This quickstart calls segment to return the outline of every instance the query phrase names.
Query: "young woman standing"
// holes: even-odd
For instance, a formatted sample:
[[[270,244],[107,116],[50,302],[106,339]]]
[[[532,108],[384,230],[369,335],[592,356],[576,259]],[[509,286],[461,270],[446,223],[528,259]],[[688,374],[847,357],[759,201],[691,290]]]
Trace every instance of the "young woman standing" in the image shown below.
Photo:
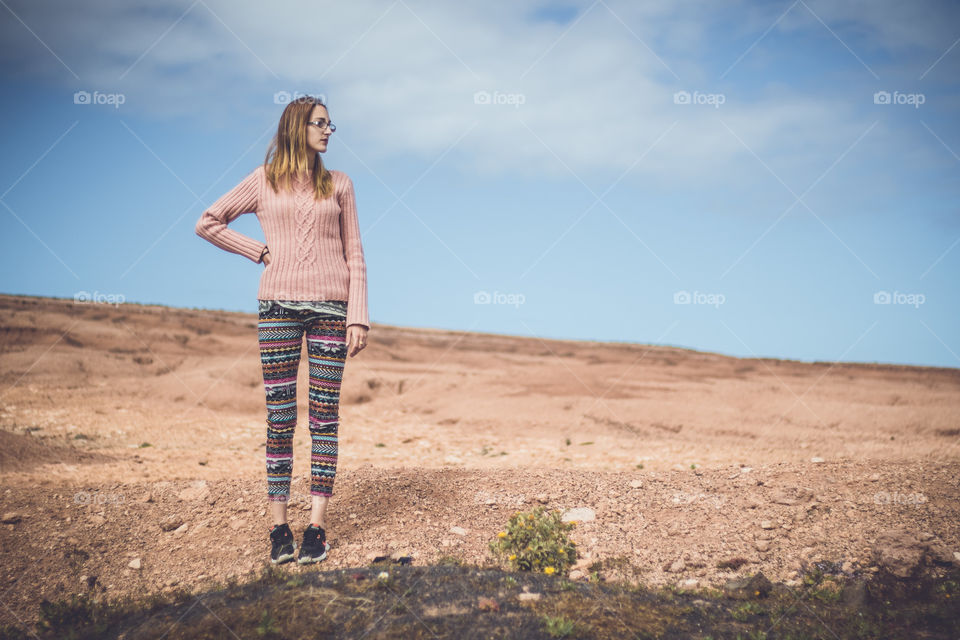
[[[297,560],[304,563],[323,561],[330,547],[324,530],[327,503],[333,489],[337,459],[340,390],[346,355],[354,356],[365,347],[369,328],[366,269],[352,181],[344,172],[326,169],[320,154],[326,151],[330,135],[336,130],[324,103],[319,99],[306,95],[287,104],[264,162],[204,212],[196,225],[197,234],[220,248],[265,265],[258,288],[259,321],[258,333],[267,409],[267,499],[274,524],[270,531],[272,563],[291,561],[297,549],[287,519],[293,457],[292,445],[297,418],[296,383],[304,334],[309,358],[309,429],[311,437],[311,516]],[[255,213],[264,231],[266,245],[227,227],[228,223],[247,212]]]

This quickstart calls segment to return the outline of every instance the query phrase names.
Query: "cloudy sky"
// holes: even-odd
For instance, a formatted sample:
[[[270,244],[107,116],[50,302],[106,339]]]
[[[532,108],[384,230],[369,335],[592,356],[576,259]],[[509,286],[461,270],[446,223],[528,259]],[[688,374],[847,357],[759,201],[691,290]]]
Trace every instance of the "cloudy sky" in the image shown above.
[[[337,126],[324,161],[354,180],[367,263],[371,322],[540,337],[665,344],[742,356],[960,366],[957,276],[960,263],[960,90],[960,8],[950,2],[626,2],[313,2],[241,3],[213,0],[179,2],[0,0],[3,156],[0,160],[0,292],[73,298],[84,291],[104,299],[254,312],[261,266],[213,247],[193,233],[202,211],[261,162],[286,101],[299,94],[322,95]],[[263,240],[255,215],[244,215],[231,228]]]

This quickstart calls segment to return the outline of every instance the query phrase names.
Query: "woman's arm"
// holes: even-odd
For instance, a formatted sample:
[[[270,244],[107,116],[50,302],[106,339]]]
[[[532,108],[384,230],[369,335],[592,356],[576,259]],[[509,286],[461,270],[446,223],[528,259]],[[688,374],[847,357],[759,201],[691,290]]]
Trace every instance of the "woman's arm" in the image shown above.
[[[345,173],[341,172],[344,186],[339,194],[339,203],[341,210],[340,230],[344,253],[349,272],[349,295],[346,325],[357,324],[369,330],[369,322],[367,304],[367,282],[365,260],[361,240],[354,188],[352,181]]]
[[[262,167],[258,167],[246,177],[239,184],[222,196],[202,214],[195,227],[196,234],[222,249],[248,258],[252,261],[259,263],[266,244],[226,227],[228,223],[245,213],[255,212],[259,204],[262,175]]]

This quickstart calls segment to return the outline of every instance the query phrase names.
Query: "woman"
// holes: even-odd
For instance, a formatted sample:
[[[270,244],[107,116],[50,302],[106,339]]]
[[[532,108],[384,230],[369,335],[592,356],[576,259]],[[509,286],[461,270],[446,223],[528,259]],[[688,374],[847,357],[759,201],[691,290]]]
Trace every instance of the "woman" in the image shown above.
[[[258,291],[259,315],[258,331],[267,409],[267,496],[274,525],[270,531],[272,563],[291,561],[297,549],[287,519],[293,456],[292,446],[297,417],[296,386],[302,339],[306,335],[309,364],[309,429],[311,437],[311,519],[303,537],[298,563],[323,561],[329,548],[324,527],[327,502],[332,493],[336,470],[339,394],[347,352],[353,357],[365,347],[368,326],[366,271],[352,181],[344,172],[326,169],[320,155],[327,150],[328,139],[336,129],[322,100],[307,95],[288,104],[281,117],[276,135],[267,151],[265,162],[203,213],[196,226],[196,233],[220,248],[264,264]],[[264,232],[266,245],[227,227],[228,223],[246,212],[255,212]]]

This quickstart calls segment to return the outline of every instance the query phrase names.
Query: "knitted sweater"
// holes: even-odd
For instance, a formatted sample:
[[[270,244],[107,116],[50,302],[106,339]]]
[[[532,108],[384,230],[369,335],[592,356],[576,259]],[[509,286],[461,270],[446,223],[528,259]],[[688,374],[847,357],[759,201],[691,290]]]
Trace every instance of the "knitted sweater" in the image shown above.
[[[195,227],[196,233],[216,246],[259,263],[265,246],[270,248],[270,261],[261,274],[257,298],[279,300],[344,300],[348,302],[346,325],[359,324],[369,329],[366,270],[352,180],[342,171],[330,170],[336,191],[332,196],[319,201],[314,198],[312,181],[305,176],[292,180],[292,191],[281,190],[276,194],[267,181],[264,165],[260,165],[232,189],[222,196],[203,213]],[[254,212],[264,232],[266,244],[227,227],[228,223],[247,212]]]

